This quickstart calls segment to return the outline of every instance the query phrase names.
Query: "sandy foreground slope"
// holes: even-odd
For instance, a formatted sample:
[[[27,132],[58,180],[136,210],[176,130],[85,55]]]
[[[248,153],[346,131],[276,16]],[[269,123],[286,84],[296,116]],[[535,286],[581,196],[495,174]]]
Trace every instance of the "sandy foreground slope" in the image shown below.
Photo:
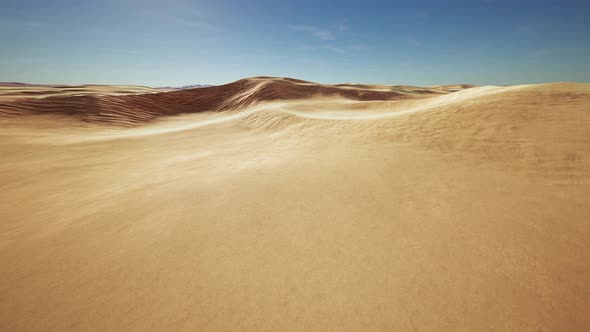
[[[505,87],[409,87],[345,85],[324,86],[292,79],[254,78],[212,88],[144,94],[126,93],[0,98],[0,325],[6,331],[231,330],[268,331],[286,330],[505,331],[584,331],[590,327],[590,84],[561,83]]]

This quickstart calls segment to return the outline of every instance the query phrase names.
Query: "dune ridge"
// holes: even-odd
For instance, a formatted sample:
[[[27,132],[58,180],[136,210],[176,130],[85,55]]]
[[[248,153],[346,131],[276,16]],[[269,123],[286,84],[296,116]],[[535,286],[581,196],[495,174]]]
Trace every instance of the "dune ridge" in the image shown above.
[[[350,86],[326,85],[286,78],[255,77],[257,78],[243,79],[225,85],[176,91],[137,93],[130,94],[120,89],[113,93],[102,95],[93,94],[52,96],[46,94],[44,98],[31,98],[0,102],[0,115],[13,116],[28,114],[61,114],[75,116],[87,122],[120,125],[132,125],[152,120],[160,116],[209,111],[215,112],[244,109],[254,104],[277,100],[300,99],[318,96],[336,96],[348,99],[361,101],[380,100],[398,100],[418,98],[452,92],[454,88],[439,87],[427,89],[412,87],[354,86],[351,90]],[[31,94],[43,94],[47,91],[31,91]]]
[[[121,94],[119,86],[112,90],[112,94],[97,94],[49,96],[0,103],[0,117],[17,117],[36,114],[51,115],[64,115],[84,122],[119,127],[134,127],[148,124],[159,118],[182,114],[217,114],[177,126],[148,128],[122,133],[91,134],[73,140],[107,140],[168,133],[225,123],[263,130],[288,130],[293,133],[305,132],[305,128],[332,127],[331,121],[340,121],[339,126],[353,132],[373,133],[378,139],[418,144],[422,147],[463,158],[496,162],[517,169],[523,174],[541,174],[557,183],[588,183],[590,176],[590,137],[585,134],[590,126],[587,107],[590,103],[590,84],[572,83],[553,83],[500,87],[490,86],[476,87],[466,84],[426,87],[345,84],[325,85],[289,78],[277,78],[261,76],[241,80],[221,86],[161,92],[139,93],[135,91]]]

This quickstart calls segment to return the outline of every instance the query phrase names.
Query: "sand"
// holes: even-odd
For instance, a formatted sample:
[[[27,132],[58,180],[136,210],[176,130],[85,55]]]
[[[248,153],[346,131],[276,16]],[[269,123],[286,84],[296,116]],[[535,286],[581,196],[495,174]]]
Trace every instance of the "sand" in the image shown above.
[[[77,96],[40,94],[33,98],[6,98],[0,101],[0,326],[6,331],[231,330],[264,331],[290,330],[499,331],[584,331],[590,327],[590,84],[559,83],[504,87],[425,87],[358,85],[323,85],[292,79],[257,77],[218,87],[190,90],[141,93],[103,87],[101,92]]]

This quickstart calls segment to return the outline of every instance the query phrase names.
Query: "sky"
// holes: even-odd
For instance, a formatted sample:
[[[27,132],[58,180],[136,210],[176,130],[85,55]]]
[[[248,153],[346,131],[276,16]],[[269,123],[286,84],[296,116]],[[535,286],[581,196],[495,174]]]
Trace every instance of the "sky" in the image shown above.
[[[323,83],[365,83],[427,85],[466,83],[481,85],[506,85],[563,81],[590,82],[590,1],[502,0],[359,1],[285,0],[120,0],[85,1],[55,0],[50,1],[0,0],[0,81],[51,84],[127,84],[153,86],[179,86],[193,84],[224,84],[244,77],[259,76],[291,77]]]

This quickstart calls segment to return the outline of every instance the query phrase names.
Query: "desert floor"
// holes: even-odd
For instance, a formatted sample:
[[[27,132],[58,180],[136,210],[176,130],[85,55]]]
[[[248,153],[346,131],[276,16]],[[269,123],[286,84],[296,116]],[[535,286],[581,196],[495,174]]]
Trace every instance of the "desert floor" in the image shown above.
[[[12,90],[0,106],[0,192],[0,328],[7,331],[97,331],[142,330],[357,331],[364,330],[429,331],[582,331],[590,328],[590,84],[559,83],[505,87],[476,87],[423,95],[412,87],[404,90],[410,98],[380,100],[361,97],[387,88],[375,86],[320,87],[305,97],[306,83],[259,77],[251,89],[245,90],[224,111],[191,113],[157,117],[151,113],[140,117],[119,114],[127,100],[113,104],[123,122],[107,123],[114,115],[97,111],[94,117],[81,121],[80,114],[42,113],[43,105],[71,99],[89,106],[88,101],[64,92],[50,98],[36,93],[34,102]],[[134,93],[153,93],[141,89],[123,92],[111,98],[133,97],[133,105],[150,105]],[[322,93],[331,89],[362,91],[355,95]],[[260,80],[274,88],[259,96]],[[91,91],[92,103],[100,106],[100,96]],[[294,85],[298,94],[284,94]]]

